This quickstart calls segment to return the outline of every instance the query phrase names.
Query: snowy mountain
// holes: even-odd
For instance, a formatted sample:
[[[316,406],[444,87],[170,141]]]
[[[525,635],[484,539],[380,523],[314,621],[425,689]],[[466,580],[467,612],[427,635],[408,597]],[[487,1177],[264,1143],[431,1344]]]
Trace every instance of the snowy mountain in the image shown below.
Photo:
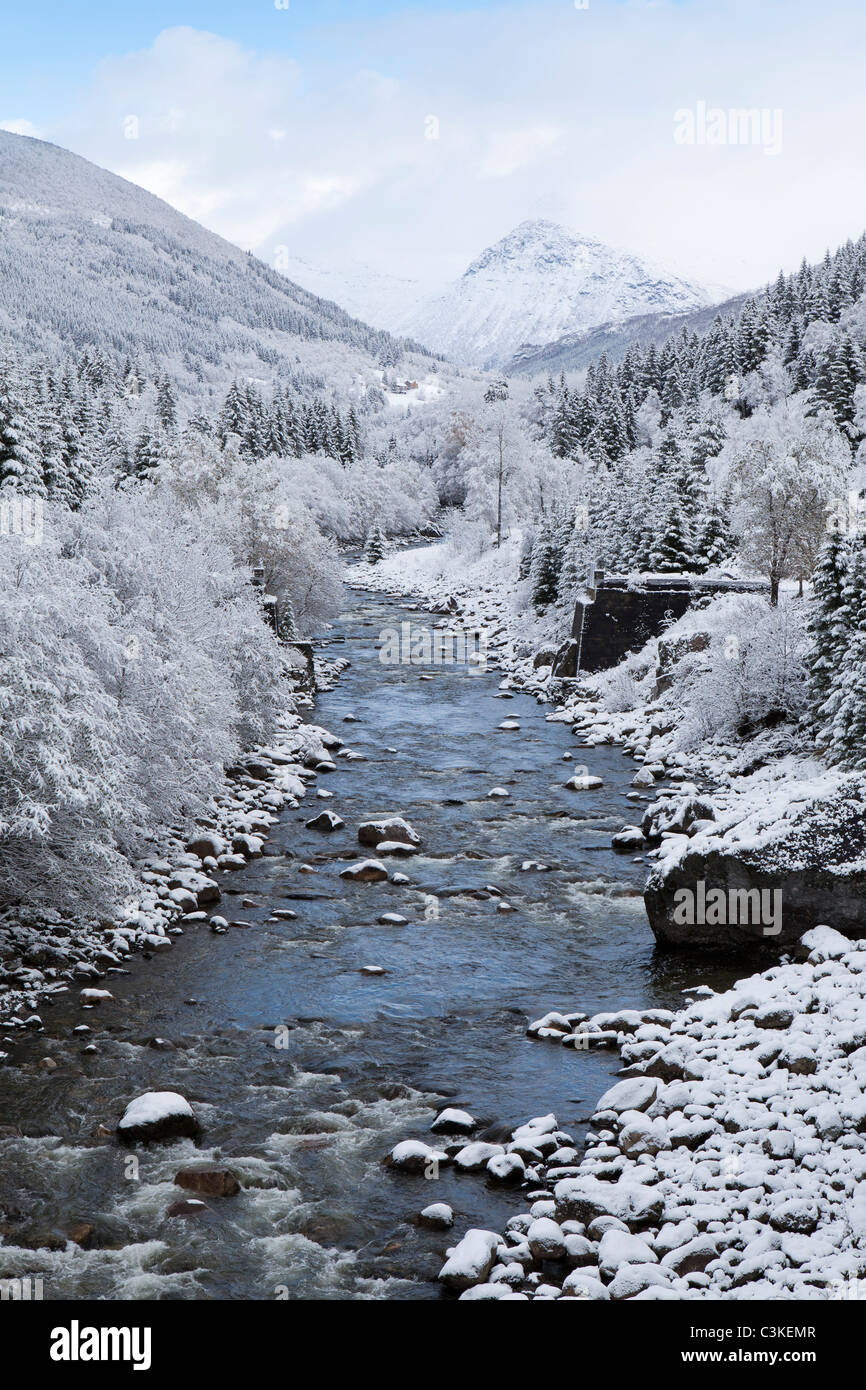
[[[525,221],[501,241],[483,252],[456,283],[411,311],[399,327],[432,349],[460,363],[482,367],[506,365],[525,345],[544,346],[569,335],[582,335],[602,325],[615,325],[640,315],[682,313],[708,305],[713,299],[708,291],[632,256],[546,220]]]
[[[66,150],[36,139],[0,131],[0,355],[5,344],[17,352],[54,355],[61,350],[92,345],[145,364],[156,360],[178,380],[205,390],[243,373],[252,376],[350,376],[382,366],[397,366],[408,350],[405,344],[352,318],[344,309],[295,285],[272,268],[194,222],[148,192]]]

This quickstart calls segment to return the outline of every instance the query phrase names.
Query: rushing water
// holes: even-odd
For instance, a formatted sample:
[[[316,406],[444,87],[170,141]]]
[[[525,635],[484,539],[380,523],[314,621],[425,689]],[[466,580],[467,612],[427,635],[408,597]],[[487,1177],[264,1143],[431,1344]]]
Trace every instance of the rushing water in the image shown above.
[[[676,1007],[683,987],[701,979],[696,962],[656,955],[640,897],[646,867],[610,850],[610,837],[635,811],[624,798],[634,766],[614,747],[580,750],[567,725],[545,722],[546,709],[529,696],[501,699],[498,676],[444,666],[422,681],[417,668],[380,665],[378,632],[412,616],[397,602],[359,597],[333,634],[352,664],[333,691],[319,696],[315,718],[366,757],[319,779],[334,796],[319,801],[313,792],[275,827],[267,856],[222,878],[224,915],[251,923],[222,936],[191,928],[167,951],[107,980],[115,1001],[83,1013],[73,993],[43,1012],[46,1033],[14,1042],[12,1064],[0,1069],[0,1121],[21,1131],[0,1138],[0,1277],[41,1273],[45,1298],[247,1298],[439,1298],[435,1277],[451,1237],[415,1226],[412,1216],[434,1199],[454,1205],[457,1234],[472,1224],[502,1228],[521,1196],[445,1170],[437,1183],[385,1171],[381,1157],[403,1137],[427,1137],[435,1108],[453,1102],[492,1123],[517,1123],[550,1110],[576,1135],[619,1065],[615,1053],[579,1053],[526,1039],[526,1022],[551,1008]],[[138,1164],[97,1126],[114,1124],[128,1101],[144,1089],[181,1091],[193,1104],[205,1130],[197,1148],[188,1141],[136,1150]],[[358,855],[357,823],[384,811],[404,813],[424,838],[419,856],[390,861],[412,884],[346,885],[338,871]],[[209,1210],[195,1219],[167,1218],[176,1170],[193,1159],[218,1158],[233,1166],[245,1188],[237,1198],[208,1200]],[[83,1221],[95,1226],[97,1248],[32,1249]],[[567,751],[605,780],[599,792],[569,793]],[[326,806],[345,818],[346,827],[329,838],[307,829],[304,822]],[[500,913],[487,885],[498,887],[516,911]],[[376,925],[386,910],[407,916],[407,926]],[[279,908],[296,911],[295,921],[267,921]],[[520,733],[496,729],[505,717],[520,719]],[[494,785],[508,788],[509,800],[487,799]],[[47,1054],[59,1064],[49,1073],[36,1065]],[[84,1021],[94,1029],[89,1039],[71,1032]],[[386,968],[384,977],[360,974],[370,964]],[[549,870],[521,870],[526,860],[541,861]],[[172,1051],[151,1046],[154,1037],[169,1040]]]

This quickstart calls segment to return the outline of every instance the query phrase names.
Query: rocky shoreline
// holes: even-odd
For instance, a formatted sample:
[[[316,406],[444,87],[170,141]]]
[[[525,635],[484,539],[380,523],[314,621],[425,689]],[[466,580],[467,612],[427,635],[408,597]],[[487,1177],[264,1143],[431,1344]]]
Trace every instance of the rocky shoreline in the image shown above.
[[[386,1158],[389,1169],[435,1177],[442,1165],[526,1192],[527,1205],[500,1232],[471,1228],[449,1249],[439,1277],[445,1287],[468,1301],[577,1298],[597,1300],[798,1299],[856,1298],[866,1286],[866,1034],[862,1023],[866,990],[866,945],[823,925],[845,884],[829,869],[836,895],[825,898],[804,883],[809,913],[796,915],[776,942],[693,934],[687,944],[794,949],[795,955],[717,995],[702,985],[684,1010],[666,1016],[659,1010],[595,1016],[556,1010],[528,1028],[535,1040],[573,1048],[619,1047],[624,1077],[598,1101],[582,1155],[553,1114],[532,1118],[509,1133],[480,1130],[470,1114],[446,1110],[432,1124],[440,1142],[403,1141]],[[434,585],[421,602],[432,611],[492,625],[492,662],[506,673],[504,684],[561,704],[547,719],[569,723],[586,747],[615,742],[639,764],[630,796],[645,807],[639,822],[614,836],[614,848],[659,861],[649,878],[647,908],[656,938],[671,945],[672,866],[684,862],[690,882],[707,868],[707,857],[689,864],[689,849],[706,856],[715,838],[729,835],[731,863],[741,862],[747,836],[769,883],[800,868],[790,848],[787,864],[774,865],[773,852],[793,827],[805,827],[815,800],[837,792],[835,776],[811,764],[793,766],[771,734],[748,751],[688,757],[674,748],[675,721],[662,701],[620,714],[604,711],[596,700],[564,692],[548,667],[514,651],[502,594],[447,594]],[[435,1202],[418,1214],[419,1224],[449,1230],[456,1218],[448,1205]],[[405,593],[406,589],[377,575],[369,587]],[[857,915],[842,913],[840,924],[856,935]],[[854,870],[859,846],[852,841],[848,851]]]
[[[299,710],[312,705],[311,697],[298,693],[270,743],[249,753],[226,771],[226,784],[213,797],[207,815],[185,834],[179,827],[168,831],[156,854],[135,863],[139,892],[113,920],[81,925],[58,914],[24,908],[9,910],[0,920],[0,1019],[7,1032],[42,1029],[42,1019],[36,1011],[78,987],[85,1007],[93,1007],[105,990],[98,988],[109,976],[124,972],[132,955],[148,956],[171,947],[173,939],[187,930],[207,926],[218,934],[232,925],[216,911],[222,896],[216,876],[238,868],[267,851],[267,836],[285,808],[297,807],[318,775],[316,768],[333,767],[332,756],[344,741],[315,725],[304,723]],[[319,664],[319,688],[327,688],[347,665],[344,659]]]
[[[491,1182],[519,1184],[527,1205],[500,1232],[470,1229],[450,1248],[439,1276],[444,1286],[466,1300],[646,1300],[859,1298],[866,1281],[866,941],[853,942],[824,926],[803,936],[798,956],[717,994],[703,986],[679,1013],[629,1011],[588,1019],[582,1014],[551,1013],[529,1028],[531,1037],[579,1049],[615,1040],[625,1064],[621,1079],[597,1102],[582,1156],[552,1114],[532,1119],[509,1135],[481,1131],[464,1112],[444,1111],[431,1125],[435,1135],[461,1133],[461,1139],[429,1146],[412,1140],[396,1146],[387,1160],[392,1170],[436,1175],[443,1164]],[[450,1207],[421,1212],[421,1223],[448,1227],[455,1219]]]

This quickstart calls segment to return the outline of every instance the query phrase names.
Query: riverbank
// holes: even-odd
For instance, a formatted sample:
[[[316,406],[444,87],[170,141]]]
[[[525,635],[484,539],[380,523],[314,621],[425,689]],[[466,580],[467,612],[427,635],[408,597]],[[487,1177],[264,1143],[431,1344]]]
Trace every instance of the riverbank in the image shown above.
[[[866,1277],[863,1243],[866,1238],[866,941],[853,942],[822,927],[803,937],[798,960],[750,977],[721,993],[699,987],[692,1002],[669,1019],[638,1012],[584,1022],[581,1015],[545,1017],[530,1030],[536,1037],[576,1046],[606,1028],[617,1031],[624,1076],[598,1100],[582,1157],[553,1114],[532,1119],[499,1143],[473,1143],[470,1124],[465,1139],[439,1147],[438,1160],[491,1180],[518,1179],[529,1204],[500,1231],[465,1232],[450,1250],[439,1279],[463,1299],[695,1300],[700,1299],[793,1300],[862,1298]],[[449,1130],[439,1117],[432,1130]]]
[[[613,843],[622,852],[642,855],[650,867],[646,896],[647,913],[654,934],[665,947],[744,952],[781,950],[824,922],[856,938],[866,902],[866,825],[863,775],[827,765],[798,715],[803,695],[795,677],[802,613],[773,612],[750,596],[727,595],[690,611],[617,667],[570,683],[552,676],[551,662],[567,628],[567,616],[553,608],[539,616],[530,611],[528,583],[517,580],[517,542],[458,567],[455,581],[446,547],[395,552],[378,565],[358,567],[355,581],[386,592],[413,592],[425,608],[456,615],[467,628],[486,627],[492,664],[503,670],[509,685],[556,705],[548,719],[569,724],[587,749],[613,744],[636,763],[633,799],[642,811],[620,828]],[[731,922],[681,920],[678,895],[700,881],[724,893],[781,894],[780,921],[768,924],[750,906],[748,920]],[[756,699],[755,683],[764,684],[762,717],[737,721],[738,689]],[[754,632],[766,622],[767,652],[753,642]],[[660,796],[654,789],[662,778],[672,785]]]
[[[285,809],[297,807],[307,792],[307,782],[316,764],[331,763],[332,751],[342,746],[342,740],[304,721],[300,711],[312,703],[309,697],[298,691],[269,744],[251,751],[226,771],[225,784],[213,794],[207,815],[183,830],[168,828],[151,855],[133,864],[139,888],[113,920],[85,923],[65,919],[59,912],[18,907],[0,916],[0,1020],[6,1029],[40,1030],[44,1024],[37,1010],[78,987],[84,1004],[95,1002],[106,978],[124,972],[129,957],[166,951],[185,930],[209,923],[214,932],[226,930],[229,924],[215,910],[223,897],[216,875],[237,869],[264,852],[269,832]],[[323,689],[340,674],[342,661],[319,664]]]

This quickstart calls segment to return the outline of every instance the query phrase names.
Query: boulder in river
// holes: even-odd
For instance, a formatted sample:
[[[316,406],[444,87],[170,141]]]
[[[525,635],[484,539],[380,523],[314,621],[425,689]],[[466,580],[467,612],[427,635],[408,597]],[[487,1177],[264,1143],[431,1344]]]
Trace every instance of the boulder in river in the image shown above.
[[[450,1287],[461,1291],[485,1282],[494,1264],[499,1250],[504,1244],[501,1237],[492,1231],[473,1229],[467,1232],[457,1246],[448,1252],[449,1258],[439,1273],[439,1279]]]
[[[341,828],[345,823],[343,819],[335,813],[325,809],[320,814],[305,823],[308,828],[324,833],[331,833]]]
[[[358,831],[358,839],[361,844],[377,847],[384,842],[398,842],[409,847],[419,847],[422,839],[404,817],[394,815],[364,822],[360,825]]]
[[[209,1211],[207,1204],[199,1199],[186,1199],[174,1202],[167,1208],[166,1215],[170,1219],[197,1217],[202,1215]]]
[[[236,1195],[241,1189],[239,1181],[233,1172],[225,1167],[206,1165],[197,1165],[182,1169],[176,1175],[174,1181],[176,1185],[188,1191],[212,1197],[227,1197]]]
[[[341,871],[340,877],[350,882],[379,882],[388,880],[388,872],[384,864],[377,860],[370,859],[358,862]]]
[[[603,782],[602,778],[594,775],[586,774],[576,774],[567,781],[565,785],[567,789],[577,791],[582,791],[598,789],[603,786]]]
[[[448,1229],[453,1225],[454,1219],[453,1209],[447,1203],[435,1203],[423,1209],[419,1215],[419,1223],[432,1229]]]
[[[437,1171],[439,1167],[449,1164],[451,1160],[445,1152],[432,1148],[420,1141],[407,1140],[398,1143],[385,1160],[387,1166],[402,1172],[418,1174]]]
[[[117,1127],[118,1138],[125,1143],[141,1143],[185,1137],[196,1138],[201,1128],[188,1101],[176,1092],[148,1092],[139,1096],[128,1105]]]

